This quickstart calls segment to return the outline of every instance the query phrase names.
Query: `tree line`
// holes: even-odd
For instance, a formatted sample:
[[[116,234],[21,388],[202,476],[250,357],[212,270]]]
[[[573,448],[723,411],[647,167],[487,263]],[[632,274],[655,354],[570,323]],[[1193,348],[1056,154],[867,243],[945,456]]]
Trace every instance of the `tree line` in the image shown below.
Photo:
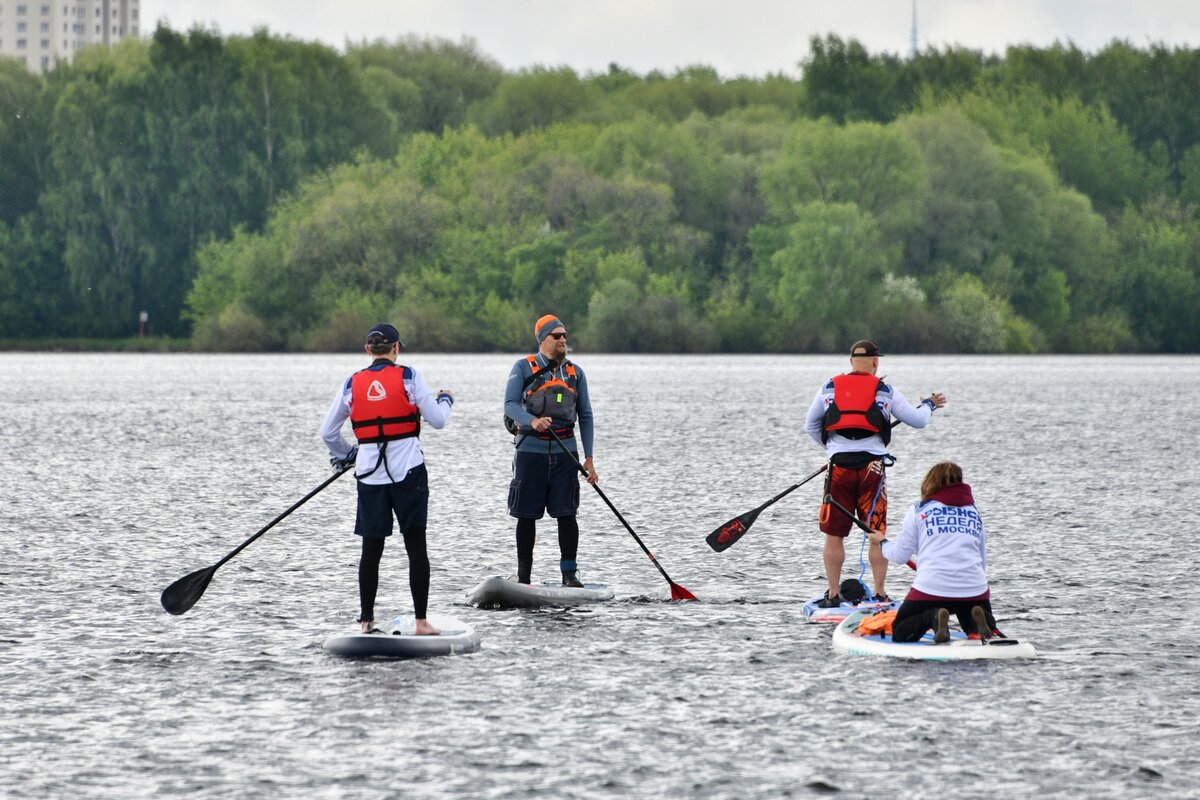
[[[356,346],[364,328],[381,317],[397,320],[409,345],[426,350],[524,350],[534,317],[551,310],[568,320],[579,348],[626,352],[829,352],[862,335],[879,337],[893,352],[1197,352],[1200,343],[1200,51],[1115,42],[1093,55],[1068,46],[1011,48],[1001,57],[958,48],[930,49],[907,60],[831,36],[813,39],[799,77],[724,78],[705,66],[642,76],[614,65],[599,75],[543,67],[507,72],[473,44],[410,39],[349,45],[344,52],[267,33],[227,38],[201,28],[182,33],[160,26],[149,39],[90,49],[42,76],[0,59],[0,338],[117,337],[136,331],[138,311],[149,311],[152,330],[214,350],[339,349]]]

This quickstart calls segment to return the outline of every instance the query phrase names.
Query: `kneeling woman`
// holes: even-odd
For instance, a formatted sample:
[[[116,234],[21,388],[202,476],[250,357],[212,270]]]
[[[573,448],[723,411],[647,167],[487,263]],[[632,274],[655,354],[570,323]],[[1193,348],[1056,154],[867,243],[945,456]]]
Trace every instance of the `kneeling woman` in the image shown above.
[[[935,631],[934,642],[944,643],[950,640],[948,625],[950,613],[956,614],[961,628],[973,638],[986,639],[1000,635],[992,613],[986,570],[986,538],[981,518],[975,506],[970,486],[964,482],[961,468],[952,462],[941,462],[932,467],[923,479],[921,490],[922,501],[908,510],[898,539],[894,542],[887,541],[883,533],[872,531],[868,538],[882,545],[882,553],[890,562],[902,564],[916,555],[917,571],[912,587],[899,608],[892,627],[894,642],[915,642],[931,629]]]

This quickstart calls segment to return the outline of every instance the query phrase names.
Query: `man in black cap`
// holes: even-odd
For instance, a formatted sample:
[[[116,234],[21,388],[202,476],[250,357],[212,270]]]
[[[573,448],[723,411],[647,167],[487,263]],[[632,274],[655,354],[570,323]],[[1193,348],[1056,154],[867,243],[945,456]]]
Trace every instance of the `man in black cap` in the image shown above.
[[[396,327],[383,322],[369,329],[364,349],[373,360],[370,366],[350,376],[339,390],[320,430],[336,470],[354,466],[357,483],[356,534],[362,537],[362,555],[359,562],[360,622],[362,633],[372,633],[379,564],[386,538],[391,535],[393,514],[399,526],[409,560],[409,576],[417,634],[430,635],[441,633],[426,620],[430,573],[426,544],[428,478],[418,438],[422,417],[435,428],[443,428],[449,418],[453,402],[452,392],[442,389],[433,395],[416,369],[396,363],[402,344]],[[342,437],[342,425],[349,417],[358,445],[352,446]]]
[[[876,377],[881,351],[872,340],[859,340],[852,345],[850,353],[851,371],[830,379],[817,394],[807,414],[805,429],[831,456],[823,496],[831,496],[874,530],[886,532],[887,496],[885,478],[885,458],[891,435],[892,417],[915,428],[926,427],[935,409],[945,406],[945,394],[933,393],[914,408],[899,391]],[[830,609],[841,604],[840,582],[845,553],[844,541],[851,527],[851,519],[823,500],[820,511],[820,530],[826,535],[823,555],[829,588],[817,606]],[[874,587],[873,600],[889,601],[885,591],[887,562],[876,543],[868,548]]]

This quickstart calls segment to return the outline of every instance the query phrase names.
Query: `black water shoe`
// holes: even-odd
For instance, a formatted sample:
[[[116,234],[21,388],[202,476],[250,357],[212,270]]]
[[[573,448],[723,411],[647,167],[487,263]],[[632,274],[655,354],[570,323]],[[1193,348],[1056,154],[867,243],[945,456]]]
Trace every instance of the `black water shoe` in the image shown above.
[[[579,588],[584,588],[584,584],[579,580],[576,570],[562,571],[562,584],[564,587]]]
[[[828,591],[826,591],[824,596],[815,603],[818,608],[836,608],[840,606],[842,602],[840,595],[829,596]]]

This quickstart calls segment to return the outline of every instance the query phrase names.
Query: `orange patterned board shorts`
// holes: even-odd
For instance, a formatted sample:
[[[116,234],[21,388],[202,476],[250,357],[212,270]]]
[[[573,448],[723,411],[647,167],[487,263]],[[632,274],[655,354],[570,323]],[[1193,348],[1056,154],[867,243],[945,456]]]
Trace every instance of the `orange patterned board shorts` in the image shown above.
[[[873,529],[886,532],[887,497],[885,471],[882,461],[877,459],[860,469],[852,469],[831,464],[825,478],[825,495],[830,495],[844,507],[855,511],[858,518],[866,522]],[[820,511],[820,529],[823,533],[845,538],[849,533],[852,523],[847,515],[829,503],[822,503]]]

